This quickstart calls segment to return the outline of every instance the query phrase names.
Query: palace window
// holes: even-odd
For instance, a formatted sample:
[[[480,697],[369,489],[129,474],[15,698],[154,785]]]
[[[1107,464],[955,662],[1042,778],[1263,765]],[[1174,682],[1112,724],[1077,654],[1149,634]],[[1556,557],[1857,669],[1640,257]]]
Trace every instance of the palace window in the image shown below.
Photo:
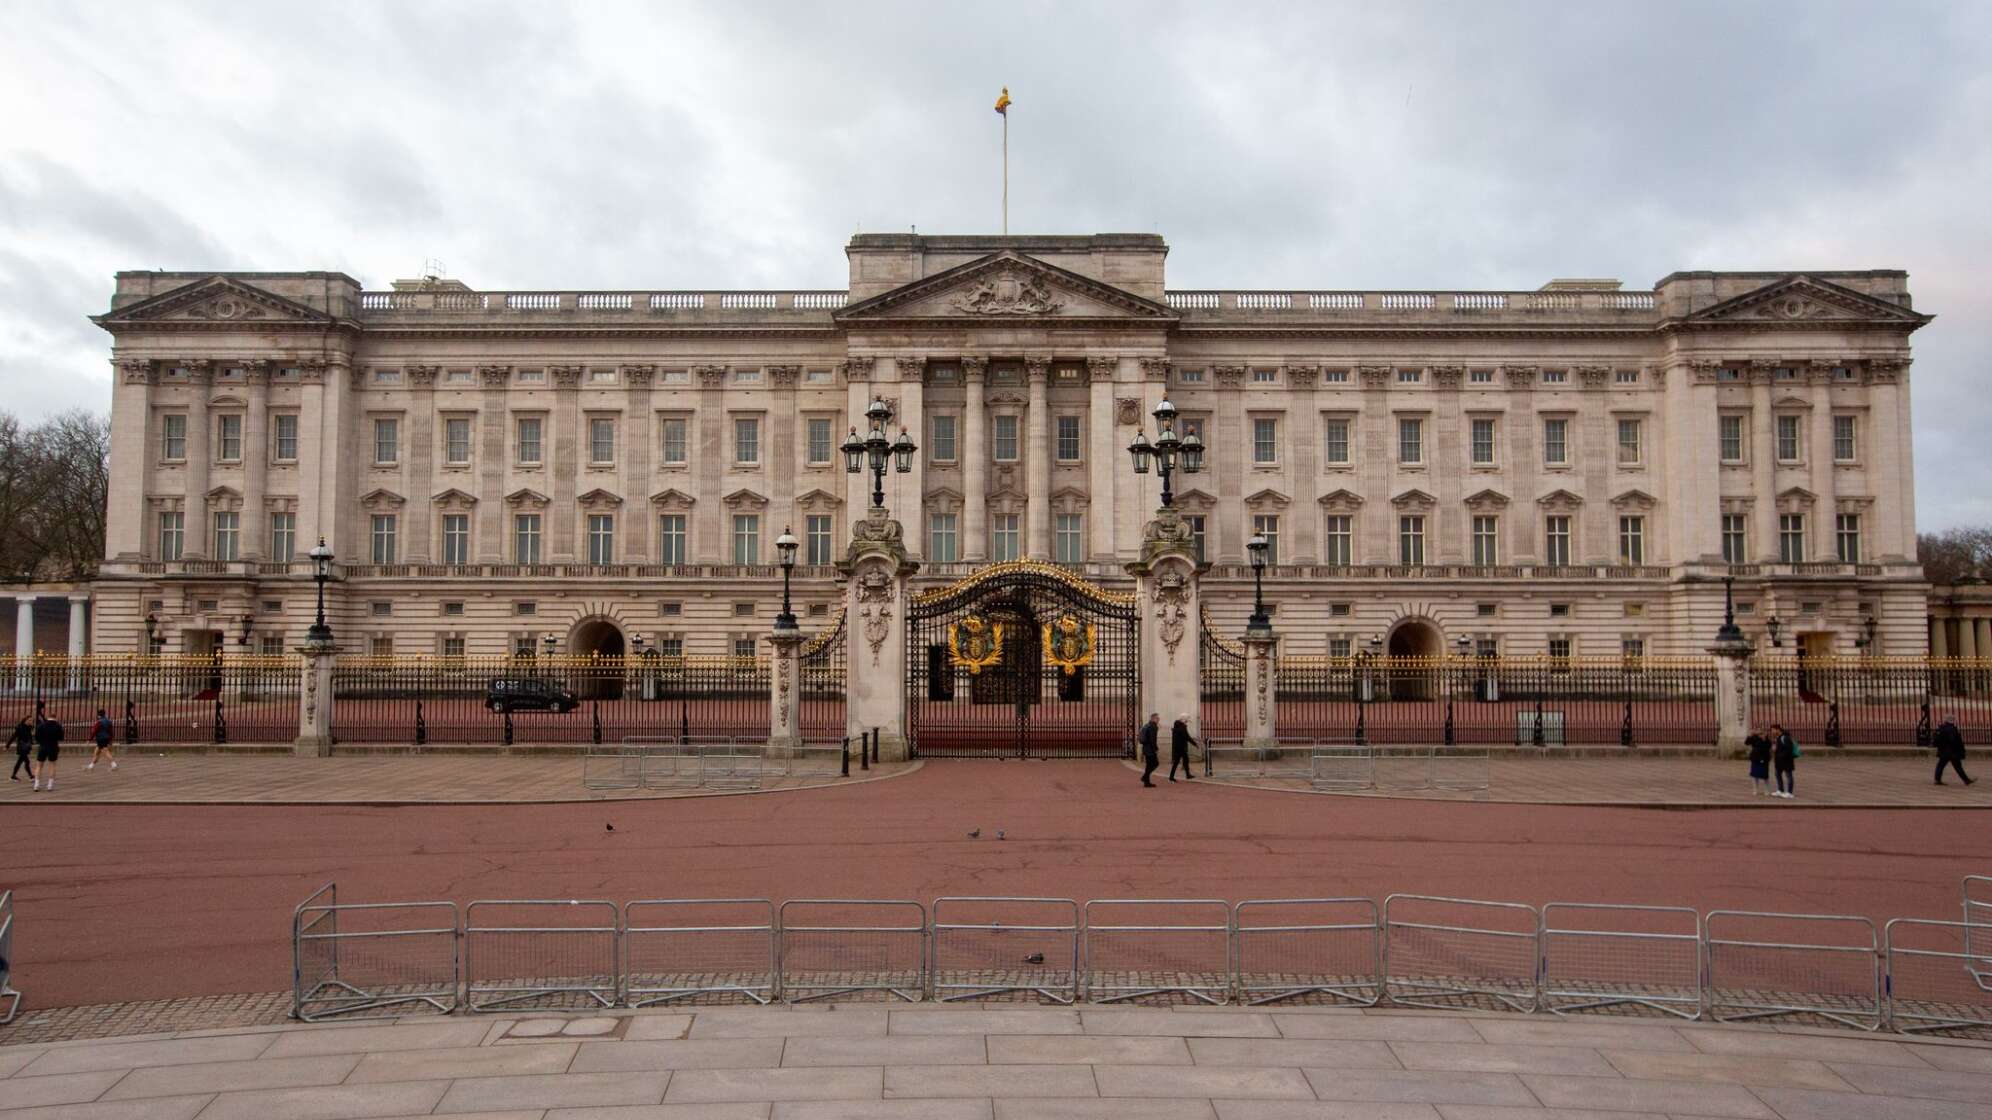
[[[805,563],[814,566],[830,565],[833,561],[833,516],[826,514],[811,514],[805,516]]]
[[[1323,563],[1328,566],[1349,566],[1352,562],[1352,517],[1348,515],[1328,515],[1325,520],[1323,547]]]
[[[542,420],[537,417],[522,417],[517,420],[516,428],[517,446],[517,461],[521,464],[537,465],[543,461]]]
[[[669,417],[660,420],[660,462],[665,465],[685,465],[688,461],[688,421],[682,417]]]
[[[1199,384],[1204,382],[1205,378],[1203,369],[1177,369],[1177,379],[1179,383],[1188,384]]]
[[[1472,537],[1471,541],[1472,563],[1478,566],[1490,566],[1498,564],[1498,517],[1489,515],[1477,515],[1472,518]]]
[[[1278,369],[1267,367],[1257,367],[1252,370],[1251,378],[1254,383],[1265,384],[1277,383]]]
[[[542,562],[542,519],[540,514],[516,514],[514,520],[514,563],[526,565],[536,565]]]
[[[930,456],[932,461],[942,463],[956,462],[958,455],[956,434],[957,428],[957,416],[950,414],[934,414],[930,421]]]
[[[166,414],[162,416],[161,451],[162,458],[168,460],[184,460],[186,456],[187,418],[186,414]]]
[[[1206,519],[1204,515],[1184,515],[1184,520],[1190,530],[1190,542],[1194,556],[1200,564],[1206,560]]]
[[[1403,464],[1422,464],[1422,420],[1418,418],[1401,417],[1398,422],[1399,444],[1399,461]]]
[[[1077,462],[1081,459],[1082,448],[1081,417],[1074,415],[1061,415],[1056,418],[1056,452],[1058,461],[1066,463]]]
[[[833,442],[833,421],[827,417],[811,417],[806,419],[806,461],[808,465],[815,466],[827,465],[831,462],[834,449]]]
[[[1401,368],[1396,371],[1396,381],[1400,384],[1415,384],[1422,382],[1422,370],[1414,368]]]
[[[466,639],[460,636],[445,636],[440,641],[440,647],[441,657],[453,659],[461,659],[465,657],[466,651]]]
[[[444,514],[442,518],[442,562],[447,565],[463,565],[469,563],[469,514]]]
[[[1734,564],[1748,562],[1747,544],[1747,516],[1743,514],[1726,513],[1721,515],[1721,535],[1723,560],[1727,563]]]
[[[1324,437],[1324,462],[1337,465],[1349,464],[1350,460],[1349,420],[1337,418],[1323,421]]]
[[[1801,513],[1779,514],[1779,553],[1781,562],[1789,564],[1801,563],[1805,560],[1804,522],[1806,517]]]
[[[1253,462],[1257,465],[1269,465],[1276,464],[1278,460],[1278,423],[1276,418],[1260,417],[1252,420],[1253,441]]]
[[[372,563],[379,565],[396,564],[398,517],[392,514],[376,514],[371,516],[370,551]]]
[[[1834,461],[1839,462],[1854,462],[1857,458],[1856,417],[1850,415],[1837,415],[1832,418],[1834,449]]]
[[[1408,566],[1423,565],[1425,561],[1425,518],[1421,515],[1401,515],[1399,521],[1400,563]]]
[[[1620,466],[1637,465],[1642,462],[1642,425],[1639,419],[1618,419],[1617,424],[1617,460]]]
[[[1553,515],[1545,518],[1545,564],[1554,567],[1569,566],[1571,554],[1571,518],[1566,515]]]
[[[1619,559],[1622,564],[1639,565],[1645,563],[1643,543],[1643,517],[1627,515],[1619,517]]]
[[[738,660],[750,660],[756,658],[757,654],[756,638],[749,636],[735,637],[732,644],[734,658]]]
[[[1324,369],[1321,373],[1321,379],[1323,383],[1348,383],[1348,369]]]
[[[734,436],[735,464],[743,466],[759,465],[760,461],[759,419],[755,417],[735,417],[734,422]]]
[[[240,514],[232,511],[218,511],[212,514],[213,525],[212,558],[219,561],[233,561],[239,559],[240,523]]]
[[[1745,438],[1745,417],[1738,414],[1725,414],[1718,417],[1718,448],[1720,461],[1726,463],[1739,463],[1744,460]]]
[[[1856,514],[1838,514],[1836,518],[1836,534],[1837,554],[1840,562],[1846,564],[1857,564],[1861,562],[1860,538],[1860,516]]]
[[[733,563],[737,565],[751,565],[759,563],[759,541],[760,519],[758,514],[734,514],[733,519]]]
[[[471,457],[471,421],[466,417],[446,418],[444,423],[445,443],[445,464],[455,466],[468,465]]]
[[[179,512],[161,512],[158,516],[158,558],[165,561],[176,561],[182,559],[184,542],[184,515]]]
[[[588,563],[595,565],[606,565],[614,563],[614,516],[610,514],[590,514],[587,518],[587,533]]]
[[[1800,460],[1802,451],[1801,432],[1801,417],[1794,415],[1781,415],[1776,417],[1776,458],[1784,462],[1795,462]]]
[[[1552,466],[1562,466],[1569,464],[1568,445],[1568,420],[1564,418],[1545,418],[1543,422],[1543,454],[1544,464]]]
[[[287,512],[270,513],[270,536],[269,559],[276,562],[289,562],[295,558],[296,514]]]
[[[1561,384],[1567,382],[1568,370],[1557,370],[1543,369],[1541,373],[1541,380],[1546,384]]]
[[[992,529],[991,554],[990,559],[997,562],[1017,560],[1021,554],[1020,541],[1019,514],[1000,514],[991,517]]]
[[[1474,369],[1469,371],[1469,383],[1476,384],[1491,384],[1494,379],[1494,371],[1490,369]]]
[[[1279,563],[1279,534],[1280,520],[1278,515],[1263,514],[1252,516],[1252,528],[1254,536],[1264,536],[1268,546],[1265,555],[1265,562],[1269,566]]]
[[[375,418],[373,422],[373,460],[376,465],[393,465],[398,463],[398,418]]]
[[[1059,513],[1054,518],[1054,561],[1070,565],[1080,563],[1084,558],[1083,527],[1083,516],[1078,514]]]
[[[1001,462],[1015,462],[1018,458],[1018,425],[1019,417],[1014,414],[997,414],[992,419],[992,425],[994,460]]]
[[[589,438],[590,463],[598,465],[612,464],[615,460],[616,439],[615,422],[612,418],[596,417],[590,418],[588,426]]]
[[[929,560],[938,563],[953,563],[959,559],[958,546],[958,515],[951,513],[934,513],[929,516]]]
[[[217,460],[224,462],[236,462],[242,459],[242,450],[243,416],[230,414],[218,416],[218,435]]]
[[[1476,465],[1492,465],[1495,460],[1495,420],[1488,418],[1476,418],[1471,421],[1470,441],[1471,445],[1471,462]]]
[[[675,566],[687,564],[687,516],[682,514],[664,514],[659,517],[660,550],[659,555],[659,564]]]
[[[1640,380],[1640,371],[1635,369],[1620,369],[1615,372],[1615,383],[1620,384],[1637,384]]]

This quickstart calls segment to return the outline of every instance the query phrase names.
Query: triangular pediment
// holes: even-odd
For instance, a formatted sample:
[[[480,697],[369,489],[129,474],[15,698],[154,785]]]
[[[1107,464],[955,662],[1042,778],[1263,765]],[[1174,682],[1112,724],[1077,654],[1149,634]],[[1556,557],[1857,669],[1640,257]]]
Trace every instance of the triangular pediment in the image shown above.
[[[1011,250],[1003,250],[852,304],[836,314],[838,322],[865,322],[910,319],[937,319],[1002,322],[1024,319],[1046,319],[1068,321],[1130,320],[1154,323],[1173,322],[1176,313],[1163,304]]]
[[[100,326],[179,324],[225,325],[252,323],[258,326],[283,325],[323,325],[335,322],[332,316],[306,305],[230,277],[215,275],[93,318]]]
[[[1827,281],[1800,274],[1794,274],[1686,316],[1682,322],[1697,325],[1721,323],[1772,324],[1797,324],[1839,321],[1918,326],[1932,318],[1890,302]]]
[[[1174,496],[1174,504],[1178,508],[1199,512],[1207,512],[1215,508],[1216,499],[1207,492],[1195,488],[1179,491]]]
[[[450,488],[433,495],[431,500],[433,504],[467,506],[476,504],[478,499],[472,494],[457,488]]]
[[[1556,489],[1537,498],[1537,504],[1550,509],[1570,510],[1580,507],[1583,503],[1583,498],[1565,489]]]
[[[1510,503],[1508,496],[1492,488],[1488,488],[1475,493],[1465,499],[1465,503],[1469,508],[1480,509],[1505,509]]]
[[[361,505],[368,508],[398,507],[404,504],[405,500],[402,495],[384,488],[376,488],[362,495],[359,500]]]
[[[545,506],[549,500],[546,495],[529,488],[522,488],[506,495],[505,501],[512,506]]]
[[[1403,492],[1391,499],[1391,504],[1399,508],[1430,508],[1436,504],[1433,496],[1426,492],[1415,488]]]
[[[1265,506],[1284,507],[1291,503],[1287,495],[1271,488],[1266,488],[1252,494],[1245,498],[1245,502],[1248,507]]]
[[[844,497],[819,488],[814,488],[797,496],[794,500],[797,506],[803,508],[835,508],[844,504]]]
[[[594,488],[578,496],[577,503],[582,506],[619,506],[623,500],[621,496],[602,488]]]
[[[927,491],[926,496],[927,501],[931,503],[960,503],[963,499],[963,494],[958,490],[947,487],[938,487]],[[821,491],[815,491],[811,493],[821,493]],[[806,496],[798,502],[806,500]]]
[[[1344,488],[1340,488],[1318,499],[1318,504],[1331,510],[1359,510],[1364,504],[1364,498]]]
[[[763,495],[750,489],[743,488],[726,495],[722,500],[723,504],[731,508],[764,508],[768,503],[768,499]]]
[[[1816,501],[1816,494],[1802,487],[1793,486],[1778,493],[1777,498],[1778,502],[1795,503],[1810,503]]]
[[[1655,507],[1657,501],[1649,494],[1636,488],[1626,490],[1611,499],[1611,505],[1616,508],[1627,509],[1649,510]]]
[[[695,503],[695,498],[675,488],[668,488],[651,496],[650,503],[662,509],[690,509]]]

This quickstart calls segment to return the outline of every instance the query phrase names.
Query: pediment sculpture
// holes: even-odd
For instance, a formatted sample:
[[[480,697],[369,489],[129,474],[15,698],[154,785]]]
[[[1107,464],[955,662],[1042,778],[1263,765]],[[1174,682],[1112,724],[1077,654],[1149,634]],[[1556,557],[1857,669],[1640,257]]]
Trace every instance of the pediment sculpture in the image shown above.
[[[957,310],[978,315],[1041,315],[1053,313],[1063,306],[1043,277],[1015,269],[1005,269],[956,296],[951,302]]]

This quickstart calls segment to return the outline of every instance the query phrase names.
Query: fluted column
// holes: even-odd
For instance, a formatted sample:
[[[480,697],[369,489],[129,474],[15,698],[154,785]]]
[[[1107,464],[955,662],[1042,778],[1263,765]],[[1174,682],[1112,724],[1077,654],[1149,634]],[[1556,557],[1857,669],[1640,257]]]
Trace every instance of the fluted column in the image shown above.
[[[987,443],[984,394],[987,359],[979,356],[964,356],[961,360],[965,390],[963,416],[964,446],[961,459],[963,467],[963,521],[958,535],[963,559],[969,562],[986,562],[988,552],[986,502],[989,449]]]
[[[1833,417],[1831,393],[1831,362],[1814,362],[1809,369],[1809,398],[1812,405],[1809,464],[1809,475],[1814,495],[1817,524],[1813,529],[1810,547],[1811,559],[1828,562],[1837,560],[1837,491],[1834,463]]]
[[[407,441],[404,456],[407,499],[401,526],[403,557],[409,563],[428,563],[433,557],[435,511],[431,499],[435,490],[434,387],[441,370],[435,366],[410,366],[404,371],[410,391],[407,414]]]
[[[696,422],[697,442],[690,470],[698,499],[691,513],[689,561],[693,563],[722,564],[732,562],[731,524],[722,501],[725,473],[731,450],[727,437],[724,387],[727,375],[726,366],[706,365],[693,368],[699,387]],[[764,533],[763,540],[773,539]]]
[[[1776,451],[1771,389],[1771,366],[1767,363],[1753,362],[1750,369],[1752,410],[1752,444],[1750,449],[1753,493],[1752,544],[1757,559],[1764,562],[1776,562],[1779,557],[1776,481]]]
[[[1508,413],[1502,418],[1506,426],[1507,446],[1503,466],[1512,489],[1512,501],[1507,519],[1510,524],[1502,542],[1504,555],[1513,559],[1509,562],[1526,565],[1539,563],[1543,558],[1546,527],[1537,501],[1548,486],[1538,481],[1543,453],[1539,443],[1542,421],[1534,409],[1534,390],[1538,369],[1532,366],[1504,366],[1500,371],[1508,386]]]
[[[271,363],[265,359],[255,359],[244,363],[247,404],[242,455],[243,483],[243,505],[240,525],[242,558],[246,560],[262,560],[267,554],[269,512],[266,508],[267,473],[271,450],[268,437],[268,385]]]
[[[626,561],[633,564],[648,563],[652,553],[648,545],[657,537],[658,528],[647,498],[658,489],[652,483],[652,459],[656,451],[651,398],[655,367],[650,365],[628,365],[620,368],[628,398],[622,451],[625,523],[618,527],[618,548]]]
[[[209,486],[211,463],[210,436],[212,421],[209,413],[212,371],[209,360],[201,359],[183,363],[188,375],[187,440],[185,474],[184,557],[190,559],[207,557],[212,536],[212,528],[206,497]]]
[[[554,366],[549,372],[555,383],[555,401],[547,436],[550,442],[548,523],[544,527],[550,546],[550,558],[555,562],[576,562],[579,512],[576,503],[581,434],[578,404],[578,391],[583,371],[581,366]]]
[[[1049,357],[1033,356],[1026,359],[1028,395],[1024,457],[1028,480],[1028,491],[1026,557],[1035,560],[1050,560],[1050,481],[1055,454],[1048,442],[1048,389]]]
[[[1218,399],[1213,432],[1205,432],[1205,444],[1216,453],[1206,453],[1206,470],[1216,470],[1217,503],[1211,523],[1206,526],[1206,559],[1221,563],[1245,563],[1245,541],[1249,535],[1250,517],[1244,506],[1244,488],[1253,450],[1245,416],[1243,385],[1247,372],[1245,365],[1220,365],[1213,367]]]
[[[1321,411],[1316,386],[1320,368],[1310,365],[1290,365],[1284,370],[1291,406],[1288,413],[1289,436],[1287,444],[1292,492],[1292,514],[1288,517],[1291,548],[1282,548],[1282,562],[1296,564],[1320,563],[1321,558],[1322,509],[1318,503],[1323,478],[1321,460],[1325,449],[1321,426]]]
[[[147,483],[158,457],[158,430],[152,414],[152,398],[157,376],[152,359],[120,359],[115,362],[116,380],[111,425],[105,559],[134,559],[146,553],[155,527],[146,499]]]
[[[479,421],[480,445],[477,451],[476,486],[476,561],[482,564],[498,564],[505,559],[506,512],[503,489],[508,461],[507,437],[509,420],[506,404],[506,393],[512,374],[512,366],[490,365],[479,368],[482,387]]]
[[[1086,513],[1086,559],[1111,561],[1114,556],[1115,491],[1114,472],[1123,460],[1116,452],[1116,445],[1127,441],[1117,440],[1115,392],[1121,360],[1111,356],[1094,356],[1087,359],[1089,378],[1089,409],[1085,427],[1087,443],[1085,451],[1088,498]]]

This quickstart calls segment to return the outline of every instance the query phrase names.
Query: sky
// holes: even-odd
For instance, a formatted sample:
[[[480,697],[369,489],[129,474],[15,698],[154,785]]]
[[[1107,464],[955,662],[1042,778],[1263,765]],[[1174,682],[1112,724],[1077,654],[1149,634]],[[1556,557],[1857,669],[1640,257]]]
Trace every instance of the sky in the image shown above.
[[[474,288],[842,288],[842,245],[852,232],[992,233],[1000,222],[999,87],[1011,88],[1011,229],[1031,233],[1159,232],[1170,242],[1169,285],[1177,288],[1532,289],[1554,276],[1615,277],[1638,289],[1680,269],[1907,269],[1917,309],[1939,317],[1912,338],[1919,528],[1992,525],[1992,285],[1982,275],[1992,244],[1992,3],[1452,4],[886,3],[260,3],[0,2],[0,407],[25,417],[109,405],[109,338],[85,318],[107,308],[118,269],[339,270],[376,289],[434,259]]]

